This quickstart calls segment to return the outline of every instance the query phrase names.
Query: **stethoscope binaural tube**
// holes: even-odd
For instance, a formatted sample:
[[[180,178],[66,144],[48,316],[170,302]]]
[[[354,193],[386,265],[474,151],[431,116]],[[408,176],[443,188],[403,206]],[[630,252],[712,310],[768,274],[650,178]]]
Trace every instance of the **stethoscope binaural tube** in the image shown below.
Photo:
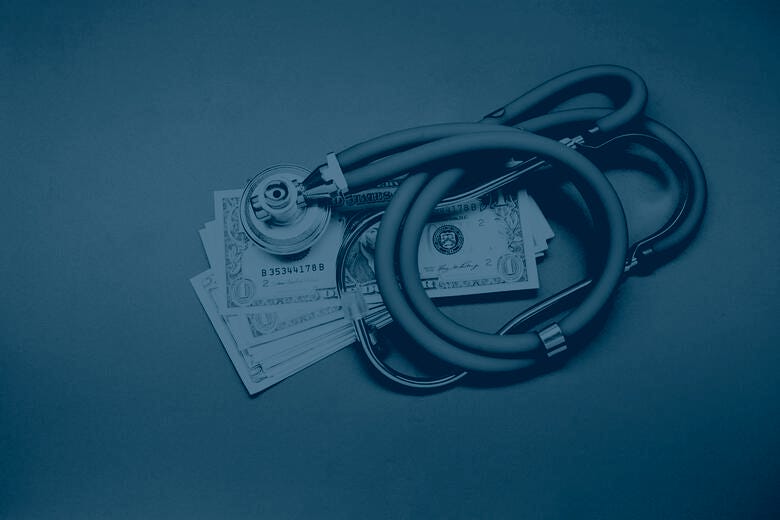
[[[668,258],[669,252],[678,249],[692,238],[702,219],[706,201],[706,181],[701,167],[693,151],[679,136],[658,122],[645,118],[631,126],[632,133],[620,135],[610,140],[609,146],[640,144],[658,155],[670,168],[680,184],[680,201],[674,213],[658,230],[633,244],[627,253],[625,273],[634,273],[639,266],[644,273]],[[428,391],[448,386],[462,379],[468,373],[452,366],[451,373],[443,376],[426,377],[412,376],[394,369],[385,362],[369,336],[364,321],[360,321],[355,328],[363,331],[358,337],[367,359],[382,376],[392,383],[411,390]],[[539,322],[553,311],[557,313],[580,299],[593,283],[593,279],[585,279],[539,302],[508,321],[496,334],[504,335]],[[539,131],[551,131],[558,127],[563,131],[608,113],[608,109],[593,109],[564,110],[523,123]],[[345,252],[365,230],[380,220],[382,212],[366,218],[346,239],[341,249]],[[337,264],[337,272],[341,275],[340,292],[345,292],[343,256]]]
[[[349,190],[360,190],[403,174],[408,174],[385,210],[376,243],[375,266],[377,281],[388,311],[418,344],[452,368],[452,374],[431,378],[407,376],[387,366],[374,350],[363,318],[352,320],[369,361],[389,380],[410,388],[427,389],[441,388],[462,378],[468,372],[502,372],[520,369],[565,350],[568,338],[577,335],[605,306],[622,278],[637,265],[650,266],[679,250],[693,236],[701,220],[706,200],[706,183],[696,156],[678,135],[657,122],[641,117],[647,98],[647,88],[639,76],[624,67],[596,66],[576,70],[554,78],[486,116],[480,123],[441,124],[399,131],[360,143],[336,155]],[[535,155],[542,160],[531,167],[551,163],[560,167],[570,177],[588,206],[596,231],[604,235],[607,249],[601,269],[593,277],[579,282],[517,315],[495,335],[483,333],[455,323],[437,309],[422,288],[416,261],[421,231],[432,210],[466,174],[457,168],[460,159],[487,152],[500,152],[508,157]],[[647,145],[668,163],[682,181],[681,203],[670,219],[655,233],[629,247],[623,209],[607,178],[584,156],[620,139],[632,139]],[[604,93],[615,103],[616,109],[587,108],[546,113],[571,97],[590,92]],[[576,299],[579,303],[559,321],[535,333],[506,335],[553,310],[572,305]],[[302,183],[305,190],[323,184],[322,165]],[[578,134],[578,138],[563,140],[576,143],[578,154],[554,139]]]

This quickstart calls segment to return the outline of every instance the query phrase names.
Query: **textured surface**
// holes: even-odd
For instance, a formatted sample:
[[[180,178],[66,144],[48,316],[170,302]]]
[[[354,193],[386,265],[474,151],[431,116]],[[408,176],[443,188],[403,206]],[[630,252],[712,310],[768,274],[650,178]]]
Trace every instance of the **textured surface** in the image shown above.
[[[777,171],[780,70],[777,66],[779,12],[767,2],[488,2],[447,2],[285,2],[184,3],[156,2],[2,2],[0,10],[0,282],[0,518],[180,517],[347,518],[744,518],[776,516],[780,465],[777,202],[780,195]],[[240,187],[255,171],[279,162],[317,165],[327,152],[386,131],[432,122],[474,120],[552,75],[590,63],[619,63],[643,74],[651,91],[650,113],[686,137],[706,167],[711,195],[705,223],[692,248],[653,275],[625,283],[600,334],[561,370],[526,382],[494,388],[462,387],[437,395],[415,398],[390,392],[369,377],[356,351],[348,348],[253,399],[248,398],[187,282],[207,265],[195,229],[211,217],[211,189]],[[471,309],[484,325],[499,325],[515,307],[501,303]],[[642,203],[627,210],[635,223],[652,211],[652,196]],[[555,278],[551,263],[543,266],[542,285]]]

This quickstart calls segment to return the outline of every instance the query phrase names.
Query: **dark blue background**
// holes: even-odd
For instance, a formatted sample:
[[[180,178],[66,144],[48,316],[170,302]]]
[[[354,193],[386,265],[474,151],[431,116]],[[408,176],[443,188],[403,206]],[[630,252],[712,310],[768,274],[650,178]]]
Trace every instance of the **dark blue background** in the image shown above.
[[[93,2],[2,2],[0,25],[0,518],[176,517],[349,518],[745,518],[777,515],[780,472],[778,273],[779,12],[770,2],[463,2],[450,0],[427,2]],[[524,383],[495,388],[462,387],[426,398],[400,395],[375,384],[353,349],[340,352],[254,399],[248,398],[187,280],[207,265],[195,230],[212,215],[211,190],[242,186],[246,178],[276,162],[318,165],[326,153],[383,132],[426,123],[474,120],[550,76],[591,63],[621,63],[642,73],[651,89],[649,112],[685,136],[699,155],[710,181],[710,203],[703,229],[686,253],[650,277],[631,280],[622,287],[608,321],[588,348],[559,371]],[[475,311],[485,325],[497,326],[516,309],[505,302]]]

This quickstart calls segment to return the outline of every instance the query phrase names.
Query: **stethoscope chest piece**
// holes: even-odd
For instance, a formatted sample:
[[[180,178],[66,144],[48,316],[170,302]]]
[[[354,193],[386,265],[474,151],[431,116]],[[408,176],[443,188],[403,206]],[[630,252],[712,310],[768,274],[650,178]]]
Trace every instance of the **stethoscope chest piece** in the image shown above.
[[[260,248],[271,253],[281,255],[293,255],[309,249],[325,230],[330,218],[331,208],[326,205],[306,205],[299,189],[300,183],[309,175],[309,171],[299,166],[282,164],[273,166],[264,170],[250,180],[243,193],[240,204],[242,225],[247,234]]]

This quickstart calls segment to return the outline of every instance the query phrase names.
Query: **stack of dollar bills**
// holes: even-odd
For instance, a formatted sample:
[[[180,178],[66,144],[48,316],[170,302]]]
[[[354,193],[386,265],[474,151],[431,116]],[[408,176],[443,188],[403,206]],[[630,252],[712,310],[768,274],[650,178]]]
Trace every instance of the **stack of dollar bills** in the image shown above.
[[[192,286],[243,383],[250,394],[255,394],[277,383],[356,341],[352,325],[344,316],[336,286],[336,259],[345,231],[361,215],[332,213],[327,230],[308,251],[288,257],[269,254],[257,246],[244,231],[239,216],[240,189],[214,192],[215,220],[206,223],[199,233],[210,267],[191,279]],[[433,298],[538,289],[539,285],[536,262],[544,253],[554,233],[536,203],[524,190],[517,193],[494,193],[482,198],[464,202],[435,211],[423,232],[418,259],[423,286]],[[367,230],[347,253],[345,275],[352,285],[359,287],[369,306],[368,323],[379,328],[392,320],[383,306],[373,275],[373,252],[377,231],[376,226]]]

